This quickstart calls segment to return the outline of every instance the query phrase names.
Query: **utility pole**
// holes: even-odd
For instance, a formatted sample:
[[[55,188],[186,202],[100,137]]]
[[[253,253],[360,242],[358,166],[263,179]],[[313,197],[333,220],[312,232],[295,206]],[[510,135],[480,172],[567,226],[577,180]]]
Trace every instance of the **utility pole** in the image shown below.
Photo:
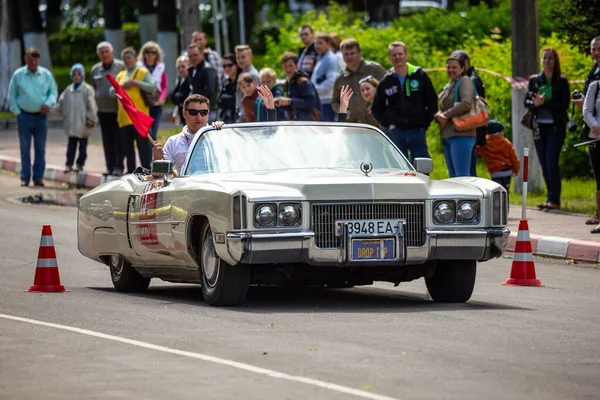
[[[180,19],[181,41],[182,50],[187,50],[187,47],[191,40],[193,32],[199,30],[199,0],[182,0],[180,11]]]
[[[526,77],[538,73],[540,69],[539,56],[539,33],[537,0],[511,0],[512,59],[512,78]],[[529,189],[533,192],[543,191],[543,184],[542,173],[535,149],[532,132],[521,125],[521,118],[526,112],[524,101],[528,88],[516,88],[512,86],[512,137],[514,146],[519,159],[523,161],[523,148],[529,148],[531,156],[529,160]],[[517,194],[522,192],[523,171],[516,179],[514,187]]]
[[[172,83],[177,75],[176,66],[176,60],[180,53],[179,48],[179,37],[176,24],[177,17],[176,0],[158,0],[158,15],[160,15],[158,22],[157,42],[164,52],[164,60],[167,76],[170,78],[169,87],[170,94],[175,89]]]
[[[145,0],[139,0],[138,2],[139,18],[138,16],[140,39],[142,45],[149,41],[157,41],[157,30],[158,22],[157,9],[155,6],[153,1]]]
[[[105,20],[105,40],[112,44],[116,58],[120,58],[120,55],[125,46],[121,23],[120,4],[119,0],[103,0],[103,16]]]
[[[9,84],[13,72],[23,64],[23,59],[21,49],[21,39],[19,21],[19,16],[16,2],[9,0],[0,0],[0,110],[4,110],[8,109],[8,101],[7,97]]]

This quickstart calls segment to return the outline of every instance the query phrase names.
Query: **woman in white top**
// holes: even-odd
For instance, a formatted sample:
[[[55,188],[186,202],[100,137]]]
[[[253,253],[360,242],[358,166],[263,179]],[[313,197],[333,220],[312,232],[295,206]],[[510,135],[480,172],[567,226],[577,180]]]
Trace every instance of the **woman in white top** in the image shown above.
[[[156,140],[159,126],[162,118],[163,106],[168,96],[168,83],[165,66],[163,62],[163,53],[161,48],[156,42],[148,41],[142,47],[138,56],[138,65],[145,67],[151,74],[154,82],[156,83],[157,89],[156,95],[146,97],[152,104],[148,104],[150,116],[155,119],[150,132],[151,137]]]
[[[599,81],[594,81],[590,85],[586,94],[583,110],[583,119],[590,129],[589,139],[600,139],[600,112]],[[597,208],[600,209],[600,142],[598,142],[589,144],[589,153],[590,161],[596,181],[596,198]],[[600,233],[600,224],[590,231],[591,233],[596,234]]]

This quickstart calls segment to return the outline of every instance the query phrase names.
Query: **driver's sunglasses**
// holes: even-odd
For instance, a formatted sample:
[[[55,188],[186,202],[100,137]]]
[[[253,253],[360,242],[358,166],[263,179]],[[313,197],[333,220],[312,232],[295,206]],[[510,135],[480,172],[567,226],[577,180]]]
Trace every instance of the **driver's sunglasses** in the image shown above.
[[[188,109],[187,109],[185,110],[192,116],[196,116],[199,114],[202,116],[207,116],[209,112],[209,110]]]

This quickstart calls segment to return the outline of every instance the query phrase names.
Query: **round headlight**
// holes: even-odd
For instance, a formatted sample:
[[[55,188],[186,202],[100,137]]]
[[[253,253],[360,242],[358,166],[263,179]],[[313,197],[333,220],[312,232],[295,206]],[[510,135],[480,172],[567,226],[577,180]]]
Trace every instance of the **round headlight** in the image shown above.
[[[275,223],[276,215],[276,210],[274,206],[269,204],[265,204],[260,206],[256,208],[255,215],[255,220],[259,225],[264,226],[269,226]]]
[[[295,225],[298,221],[300,217],[300,213],[296,205],[287,204],[280,207],[278,218],[281,223],[288,226]]]
[[[468,202],[464,202],[459,205],[457,212],[457,215],[459,219],[463,222],[472,222],[476,216],[476,209],[474,205],[472,203]]]
[[[448,202],[440,202],[435,205],[434,212],[434,217],[438,223],[447,223],[451,221],[454,217],[454,207]]]

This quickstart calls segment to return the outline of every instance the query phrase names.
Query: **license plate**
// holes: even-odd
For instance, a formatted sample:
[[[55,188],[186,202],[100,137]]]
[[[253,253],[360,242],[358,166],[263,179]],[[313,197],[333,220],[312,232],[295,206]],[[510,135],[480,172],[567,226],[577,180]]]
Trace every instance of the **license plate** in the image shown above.
[[[395,238],[388,238],[384,239],[352,239],[352,254],[351,261],[374,260],[393,260],[396,258],[395,249]]]
[[[403,235],[403,220],[383,219],[385,220],[341,220],[335,222],[335,232],[336,236],[343,236],[343,227],[346,226],[349,235],[388,235],[388,236],[400,234]]]

